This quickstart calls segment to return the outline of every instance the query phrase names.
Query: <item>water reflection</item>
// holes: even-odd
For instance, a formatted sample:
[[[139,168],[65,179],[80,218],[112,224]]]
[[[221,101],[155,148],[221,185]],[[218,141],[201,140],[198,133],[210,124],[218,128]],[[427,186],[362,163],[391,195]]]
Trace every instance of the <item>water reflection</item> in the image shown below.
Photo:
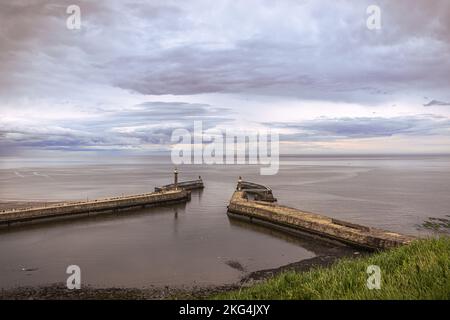
[[[283,231],[278,230],[270,227],[241,220],[235,218],[229,217],[229,222],[231,226],[265,234],[271,237],[277,238],[282,240],[299,246],[307,250],[312,252],[316,255],[325,255],[334,252],[338,249],[344,251],[353,252],[353,249],[347,246],[339,244],[333,244],[319,239],[315,239],[310,237],[298,235],[292,235]]]

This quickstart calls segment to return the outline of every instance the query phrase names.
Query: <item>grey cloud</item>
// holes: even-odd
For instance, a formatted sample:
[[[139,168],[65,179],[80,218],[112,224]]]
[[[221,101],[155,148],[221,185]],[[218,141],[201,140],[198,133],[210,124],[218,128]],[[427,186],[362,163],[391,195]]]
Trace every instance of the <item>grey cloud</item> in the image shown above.
[[[112,146],[118,142],[116,140],[113,145],[113,140],[93,133],[71,130],[67,128],[53,127],[48,127],[44,132],[38,127],[22,126],[24,127],[8,128],[1,128],[2,136],[0,140],[0,146],[5,149],[22,147],[29,148],[54,149],[68,149],[77,148],[81,146],[87,147],[96,146],[103,146],[108,145]]]
[[[343,10],[344,6],[323,6],[319,1],[316,10],[322,14],[316,17],[314,35],[298,32],[302,25],[293,24],[291,29],[283,28],[261,27],[260,33],[249,38],[236,41],[231,48],[211,48],[201,43],[191,43],[156,52],[150,56],[136,56],[131,59],[121,59],[112,63],[123,63],[130,72],[114,81],[118,86],[146,94],[193,94],[209,92],[263,94],[298,97],[308,99],[373,103],[391,98],[386,96],[396,92],[407,93],[413,90],[426,87],[444,91],[450,86],[449,74],[450,68],[448,57],[450,53],[449,41],[450,35],[447,20],[450,7],[446,1],[417,1],[394,3],[381,1],[384,27],[381,33],[374,33],[365,28],[365,16],[361,14],[370,3],[362,1],[356,4],[354,9]],[[404,14],[405,7],[411,9],[411,14]],[[333,9],[338,11],[332,15]]]
[[[233,111],[227,108],[215,107],[205,104],[201,104],[178,102],[147,102],[122,110],[117,110],[113,111],[107,110],[101,110],[97,111],[102,115],[102,120],[86,121],[84,125],[101,130],[116,129],[131,127],[138,127],[130,133],[121,133],[119,134],[130,136],[140,131],[141,138],[143,134],[150,135],[154,130],[153,128],[157,127],[160,134],[162,129],[172,130],[180,127],[184,128],[191,129],[194,121],[202,121],[205,128],[213,128],[217,125],[233,121]]]
[[[427,88],[431,91],[443,91],[450,86],[450,63],[448,57],[450,53],[450,3],[444,0],[422,1],[380,1],[384,28],[379,32],[371,32],[365,26],[365,10],[372,1],[344,1],[331,4],[323,1],[288,1],[275,4],[263,1],[249,1],[232,4],[220,1],[213,9],[208,1],[176,2],[154,1],[150,3],[138,1],[80,1],[84,22],[79,32],[70,32],[65,27],[65,8],[71,1],[52,2],[40,0],[0,3],[0,21],[4,27],[0,32],[2,52],[0,56],[0,92],[4,95],[42,96],[46,95],[72,97],[88,92],[91,84],[103,86],[115,86],[144,94],[157,94],[242,93],[298,97],[306,99],[375,103],[388,99],[387,94],[406,93],[419,88]],[[270,9],[271,15],[264,14]]]
[[[130,147],[139,148],[143,144],[152,144],[166,147],[170,142],[172,132],[176,129],[182,129],[193,130],[193,121],[202,121],[204,129],[212,128],[233,120],[233,118],[223,116],[223,114],[233,115],[227,108],[217,108],[204,104],[193,104],[178,102],[147,102],[132,107],[115,111],[98,109],[92,111],[94,118],[76,122],[68,120],[60,120],[42,129],[40,125],[31,126],[27,123],[23,125],[6,125],[0,126],[0,144],[3,148],[22,147],[48,149],[77,150],[101,148],[111,150],[123,147]]]
[[[227,108],[216,107],[206,104],[199,104],[179,102],[147,102],[135,106],[135,108],[115,113],[116,117],[123,118],[139,118],[152,121],[159,120],[170,120],[170,121],[191,119],[192,120],[211,120],[224,121],[232,119],[224,115],[229,115],[233,112]]]
[[[424,106],[426,107],[431,106],[450,106],[450,102],[441,101],[437,100],[431,100],[431,101],[423,105]]]
[[[410,136],[443,134],[450,135],[450,120],[444,117],[439,117],[427,115],[421,116],[409,116],[388,118],[378,117],[336,118],[322,118],[294,123],[264,123],[278,129],[290,129],[293,133],[282,134],[281,139],[290,141],[294,140],[301,141],[330,141],[344,139],[366,138],[387,137],[398,135]]]

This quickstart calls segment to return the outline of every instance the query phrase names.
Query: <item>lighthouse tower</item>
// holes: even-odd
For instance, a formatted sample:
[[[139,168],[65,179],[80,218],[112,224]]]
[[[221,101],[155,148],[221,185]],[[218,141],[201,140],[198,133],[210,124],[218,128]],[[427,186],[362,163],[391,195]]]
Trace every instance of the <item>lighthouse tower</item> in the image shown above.
[[[175,166],[174,173],[174,186],[175,190],[178,190],[178,170]]]

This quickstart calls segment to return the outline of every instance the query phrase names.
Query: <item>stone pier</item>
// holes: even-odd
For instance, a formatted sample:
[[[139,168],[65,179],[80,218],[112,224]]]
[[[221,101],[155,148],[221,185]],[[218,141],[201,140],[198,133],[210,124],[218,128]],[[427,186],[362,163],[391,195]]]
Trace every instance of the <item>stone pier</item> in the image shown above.
[[[113,212],[127,209],[140,208],[185,202],[190,200],[190,192],[186,190],[181,189],[179,190],[173,190],[117,197],[78,202],[74,202],[58,204],[42,207],[36,207],[24,209],[16,209],[0,212],[0,225],[9,225],[20,222],[25,222],[33,220],[54,218],[64,216],[72,216],[92,213],[107,212]]]
[[[407,244],[414,240],[414,237],[356,224],[335,219],[326,216],[308,212],[297,209],[284,206],[273,203],[273,196],[269,196],[267,201],[263,196],[259,196],[261,188],[255,189],[255,184],[239,180],[237,188],[230,201],[228,208],[228,215],[233,218],[237,218],[269,226],[292,233],[315,237],[330,241],[343,243],[349,245],[374,250],[391,248]],[[251,198],[256,191],[257,196],[254,201]]]
[[[110,212],[115,212],[127,209],[134,209],[171,204],[175,203],[186,202],[191,199],[190,189],[204,188],[200,175],[198,180],[178,182],[178,171],[175,167],[174,174],[174,184],[155,188],[155,192],[94,200],[56,204],[49,206],[7,210],[0,212],[0,225],[8,225],[35,220],[51,219],[56,217],[81,215],[93,213]]]

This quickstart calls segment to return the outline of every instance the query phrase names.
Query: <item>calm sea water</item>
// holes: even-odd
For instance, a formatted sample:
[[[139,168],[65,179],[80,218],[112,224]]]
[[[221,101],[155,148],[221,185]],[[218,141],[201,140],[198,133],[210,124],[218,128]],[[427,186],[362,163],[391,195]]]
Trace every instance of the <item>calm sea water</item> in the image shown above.
[[[425,231],[419,231],[417,225],[429,217],[444,217],[450,214],[450,156],[373,156],[367,157],[342,156],[338,157],[282,157],[279,174],[272,176],[260,176],[258,166],[180,166],[180,180],[194,179],[201,174],[207,188],[200,192],[193,192],[191,201],[187,204],[50,222],[0,230],[0,288],[41,285],[66,281],[66,267],[73,264],[81,267],[82,283],[100,287],[140,287],[172,285],[181,286],[222,284],[234,282],[248,272],[275,267],[327,253],[336,249],[318,241],[295,238],[269,229],[231,220],[226,216],[226,207],[240,174],[246,179],[271,186],[279,203],[353,222],[414,235],[426,235]],[[160,157],[63,160],[0,158],[0,200],[43,201],[74,200],[153,191],[154,187],[171,182],[173,167],[168,158]],[[237,261],[244,267],[243,271],[229,266],[231,261]]]

